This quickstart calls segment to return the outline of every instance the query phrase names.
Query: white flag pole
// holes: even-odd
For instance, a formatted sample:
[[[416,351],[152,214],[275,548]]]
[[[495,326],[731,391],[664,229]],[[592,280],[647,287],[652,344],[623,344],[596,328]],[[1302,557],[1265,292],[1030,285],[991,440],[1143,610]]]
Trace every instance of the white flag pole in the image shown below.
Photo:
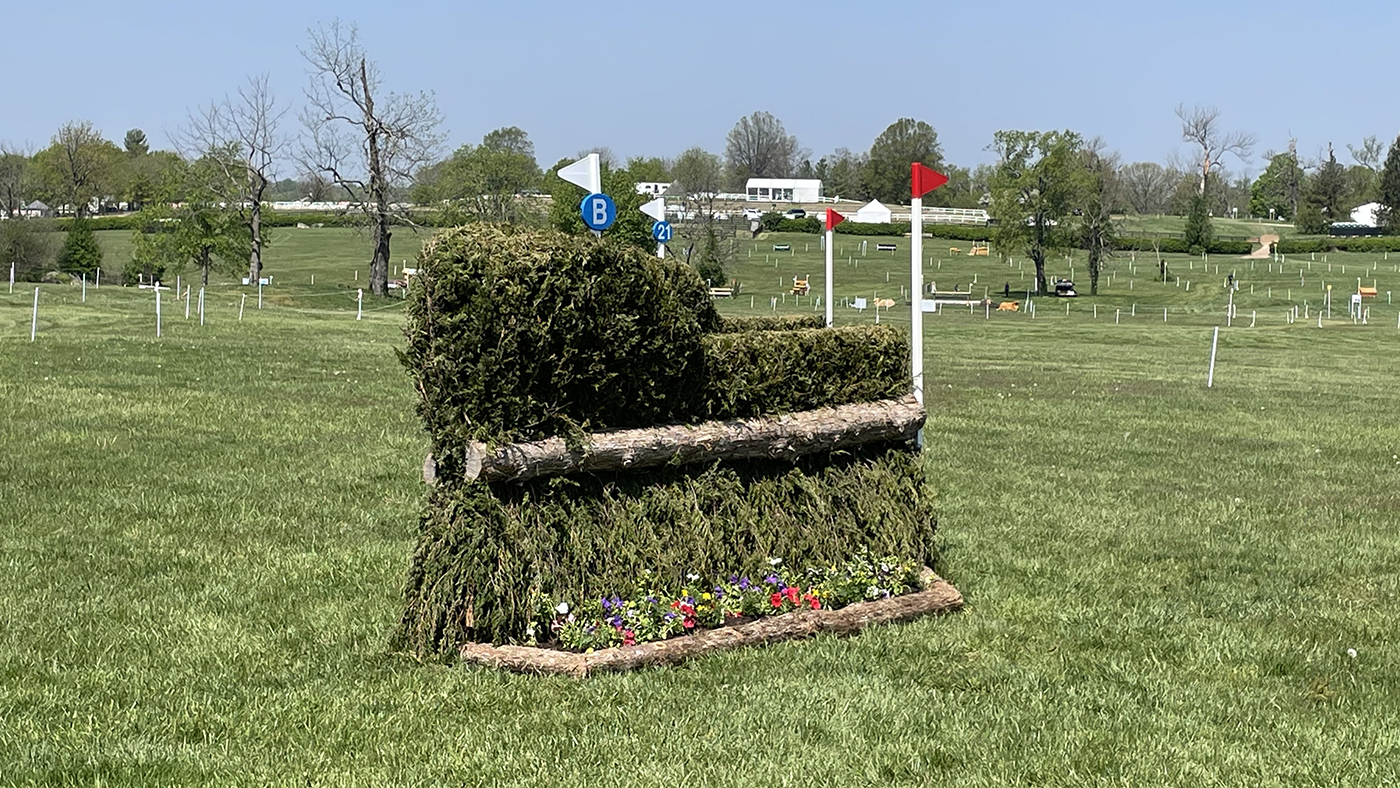
[[[920,263],[922,258],[922,196],[912,197],[911,210],[911,283],[910,288],[912,305],[911,316],[911,347],[912,351],[911,366],[914,395],[921,407],[924,403],[923,356],[922,303],[922,272]],[[921,430],[919,434],[919,446],[923,443]]]
[[[36,286],[34,292],[33,309],[31,327],[31,342],[35,341],[37,330],[37,316],[39,296],[39,287]]]
[[[828,218],[827,227],[825,231],[825,271],[824,288],[825,310],[825,325],[829,328],[834,326],[833,301],[833,243],[834,233],[831,220]],[[828,217],[834,212],[828,211]]]

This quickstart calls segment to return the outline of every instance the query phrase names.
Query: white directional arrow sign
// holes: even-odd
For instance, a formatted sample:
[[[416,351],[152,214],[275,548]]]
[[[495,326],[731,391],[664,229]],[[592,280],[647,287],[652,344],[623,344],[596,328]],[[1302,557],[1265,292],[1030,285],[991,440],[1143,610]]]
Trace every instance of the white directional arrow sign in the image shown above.
[[[659,197],[639,207],[641,212],[659,222],[665,221],[665,203],[664,198]]]
[[[558,170],[557,174],[561,179],[581,187],[591,194],[601,193],[600,159],[598,153],[590,153],[582,159]]]

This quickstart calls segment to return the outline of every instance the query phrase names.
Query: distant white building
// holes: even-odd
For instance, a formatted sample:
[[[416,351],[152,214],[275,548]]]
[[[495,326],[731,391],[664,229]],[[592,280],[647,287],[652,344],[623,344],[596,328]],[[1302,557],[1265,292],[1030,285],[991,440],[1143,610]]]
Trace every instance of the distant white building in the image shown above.
[[[822,181],[815,179],[787,179],[749,178],[746,184],[746,200],[752,202],[782,202],[811,203],[821,201]]]
[[[855,215],[851,217],[853,222],[875,224],[889,224],[892,220],[892,211],[877,200],[873,200],[856,211]]]
[[[640,182],[635,185],[636,193],[643,195],[656,196],[663,195],[670,187],[672,183],[652,182]]]
[[[18,213],[22,218],[52,218],[54,214],[53,208],[40,201],[36,200],[21,208]]]
[[[1368,227],[1374,227],[1378,226],[1377,214],[1380,204],[1375,202],[1371,202],[1358,207],[1351,212],[1351,222]]]

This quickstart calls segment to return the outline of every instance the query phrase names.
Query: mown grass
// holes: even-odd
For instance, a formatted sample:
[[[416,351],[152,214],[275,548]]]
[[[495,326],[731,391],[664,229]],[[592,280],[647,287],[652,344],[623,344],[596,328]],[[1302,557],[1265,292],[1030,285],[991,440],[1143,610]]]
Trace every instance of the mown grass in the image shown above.
[[[1215,389],[1203,387],[1211,328],[1223,316],[1224,289],[1140,284],[1103,295],[1097,323],[1085,298],[1065,317],[1047,300],[1036,316],[955,313],[928,317],[929,473],[942,498],[940,571],[968,596],[963,613],[865,633],[736,652],[669,669],[576,682],[416,664],[386,647],[414,539],[424,441],[412,411],[414,396],[392,353],[401,341],[395,301],[376,302],[358,323],[352,301],[316,308],[274,301],[236,320],[239,287],[220,291],[203,329],[171,307],[162,340],[154,340],[150,292],[44,288],[38,342],[28,343],[31,289],[0,297],[0,513],[0,784],[604,785],[1030,784],[1393,784],[1400,706],[1399,432],[1388,369],[1400,348],[1394,308],[1361,327],[1344,320],[1288,326],[1281,320],[1223,330]],[[907,270],[907,257],[876,261],[837,280],[855,294]],[[1109,305],[1149,296],[1172,314],[1113,323]],[[984,279],[1015,270],[994,258],[958,258],[956,274]],[[744,260],[735,272],[755,290],[772,266]],[[843,309],[844,321],[874,317]],[[743,297],[722,308],[747,312]]]

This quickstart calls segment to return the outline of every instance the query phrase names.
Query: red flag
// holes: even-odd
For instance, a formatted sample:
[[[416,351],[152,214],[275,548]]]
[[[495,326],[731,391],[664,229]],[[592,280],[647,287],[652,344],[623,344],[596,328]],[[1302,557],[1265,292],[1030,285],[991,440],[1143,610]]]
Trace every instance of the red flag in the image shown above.
[[[826,229],[830,230],[841,223],[846,220],[846,217],[832,209],[826,209],[825,225]]]
[[[913,162],[911,166],[912,180],[912,196],[919,199],[926,194],[948,183],[948,177],[917,162]]]

